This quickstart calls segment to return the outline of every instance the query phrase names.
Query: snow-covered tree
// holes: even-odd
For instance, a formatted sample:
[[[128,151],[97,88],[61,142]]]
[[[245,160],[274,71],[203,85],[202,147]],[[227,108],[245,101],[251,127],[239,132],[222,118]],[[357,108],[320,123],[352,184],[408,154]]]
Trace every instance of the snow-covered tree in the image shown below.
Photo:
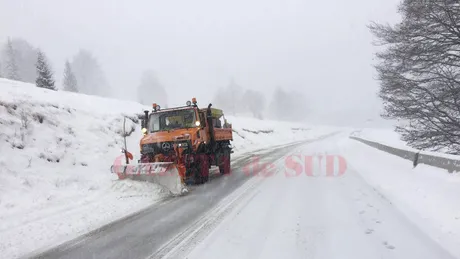
[[[37,73],[36,86],[42,88],[44,88],[52,90],[56,90],[55,83],[51,69],[51,68],[44,53],[43,52],[39,50],[38,53],[37,61],[36,66]]]
[[[11,39],[8,39],[7,43],[6,44],[4,52],[5,58],[5,72],[6,78],[7,78],[11,80],[19,80],[21,79],[19,73],[17,62],[17,55],[12,43]]]
[[[88,51],[82,49],[77,53],[73,59],[72,63],[70,65],[78,83],[78,92],[92,95],[107,96],[110,94],[109,84],[103,71],[96,58]]]
[[[26,40],[19,38],[14,38],[8,40],[5,45],[1,54],[1,60],[4,65],[3,70],[3,75],[10,75],[10,77],[14,77],[18,80],[31,83],[35,82],[36,74],[35,63],[37,59],[37,49],[30,45]]]
[[[161,107],[166,108],[168,104],[167,103],[167,92],[161,84],[153,71],[148,70],[143,72],[140,84],[138,88],[138,101],[145,105],[149,105],[153,103],[158,103]]]
[[[35,63],[37,59],[38,50],[26,41],[26,40],[19,38],[12,38],[12,45],[16,52],[16,57],[19,74],[21,81],[26,82],[32,83],[35,81],[37,74],[36,75]]]
[[[460,39],[460,6],[459,1],[426,1],[402,0],[399,6],[398,11],[402,18],[400,22],[393,25],[374,23],[369,27],[376,38],[376,44],[384,47],[377,53],[378,63],[376,67],[380,87],[379,96],[383,99],[384,109],[383,118],[398,120],[400,123],[395,130],[401,134],[401,139],[413,147],[422,150],[446,151],[453,154],[460,154],[460,102],[459,98],[460,88],[460,57],[459,53]]]
[[[70,64],[69,61],[66,61],[65,64],[64,75],[63,82],[63,86],[65,91],[76,92],[78,92],[77,80],[73,72]]]
[[[0,78],[3,78],[3,73],[2,64],[0,61]]]

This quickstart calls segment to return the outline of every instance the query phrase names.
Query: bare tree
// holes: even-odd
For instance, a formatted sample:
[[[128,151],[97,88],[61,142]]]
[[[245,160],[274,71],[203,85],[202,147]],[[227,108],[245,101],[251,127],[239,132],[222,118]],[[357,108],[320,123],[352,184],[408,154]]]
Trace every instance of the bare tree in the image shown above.
[[[429,1],[409,0],[403,0],[399,7],[399,12],[402,16],[402,21],[394,26],[374,23],[369,27],[378,40],[376,44],[387,48],[376,54],[379,61],[376,67],[381,85],[379,96],[383,99],[385,111],[382,115],[384,118],[395,119],[405,122],[397,127],[396,131],[401,133],[402,139],[415,148],[436,150],[445,149],[448,153],[460,154],[460,5],[458,1],[438,0]]]
[[[265,108],[266,102],[264,94],[260,92],[252,90],[246,90],[242,97],[242,103],[246,109],[252,113],[254,117],[259,119],[263,119],[263,115]]]
[[[274,92],[271,101],[269,105],[269,113],[270,117],[277,120],[288,121],[304,121],[306,118],[307,107],[306,103],[306,99],[303,93],[294,91],[289,91],[284,89],[280,87],[277,87]]]

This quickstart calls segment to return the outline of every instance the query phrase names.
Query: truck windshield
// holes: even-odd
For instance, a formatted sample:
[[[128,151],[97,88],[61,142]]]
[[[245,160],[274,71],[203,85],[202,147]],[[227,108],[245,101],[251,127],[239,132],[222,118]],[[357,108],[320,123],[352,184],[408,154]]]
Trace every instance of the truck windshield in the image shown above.
[[[187,128],[194,127],[196,119],[195,113],[195,109],[186,109],[182,110],[177,110],[161,112],[151,113],[149,121],[149,131],[152,132],[163,131],[182,128]]]

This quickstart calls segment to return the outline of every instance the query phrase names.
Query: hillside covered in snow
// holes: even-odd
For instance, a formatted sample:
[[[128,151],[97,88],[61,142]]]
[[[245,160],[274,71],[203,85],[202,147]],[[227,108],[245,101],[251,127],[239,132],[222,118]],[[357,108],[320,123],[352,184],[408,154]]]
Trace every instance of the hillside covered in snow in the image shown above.
[[[0,163],[0,219],[2,223],[0,230],[0,250],[3,256],[13,257],[76,237],[116,219],[135,212],[160,200],[169,194],[154,184],[125,180],[120,182],[115,175],[110,175],[109,167],[120,154],[123,141],[122,134],[123,118],[127,117],[127,127],[131,133],[128,138],[128,149],[138,156],[138,144],[141,134],[139,122],[137,115],[150,108],[137,103],[67,92],[52,91],[35,87],[35,85],[0,79]],[[335,129],[329,128],[312,128],[305,125],[227,116],[228,120],[233,124],[235,156],[257,149],[313,138]]]

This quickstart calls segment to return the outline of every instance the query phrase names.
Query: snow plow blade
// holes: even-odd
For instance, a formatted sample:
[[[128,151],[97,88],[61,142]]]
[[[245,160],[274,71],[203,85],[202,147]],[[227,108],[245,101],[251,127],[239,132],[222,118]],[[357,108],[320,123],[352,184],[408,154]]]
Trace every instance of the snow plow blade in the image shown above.
[[[170,162],[158,162],[154,163],[146,163],[131,165],[111,165],[111,173],[117,174],[120,180],[128,178],[133,180],[140,181],[145,181],[155,183],[160,185],[167,189],[174,195],[181,195],[187,192],[187,189],[185,185],[177,167],[174,163]]]

